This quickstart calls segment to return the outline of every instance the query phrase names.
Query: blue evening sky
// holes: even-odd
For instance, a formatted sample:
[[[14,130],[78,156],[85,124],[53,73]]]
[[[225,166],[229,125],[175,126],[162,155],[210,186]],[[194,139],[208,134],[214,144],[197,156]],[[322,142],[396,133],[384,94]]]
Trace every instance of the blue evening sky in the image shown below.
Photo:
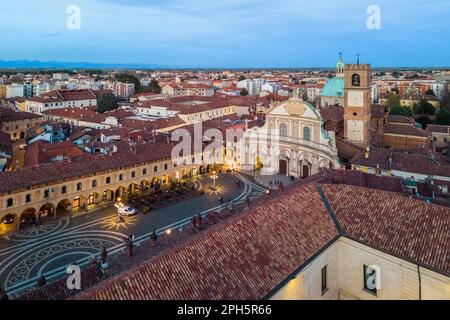
[[[362,55],[361,62],[368,62],[375,66],[450,66],[450,0],[225,0],[20,0],[12,1],[2,0],[0,4],[0,60],[82,61],[108,63],[140,63],[182,67],[319,67],[334,66],[339,52],[343,51],[345,62],[355,62],[357,52]],[[81,30],[68,30],[66,26],[68,16],[66,12],[68,5],[78,5],[81,10]],[[369,30],[365,24],[369,15],[366,11],[369,5],[378,5],[381,9],[381,30]]]

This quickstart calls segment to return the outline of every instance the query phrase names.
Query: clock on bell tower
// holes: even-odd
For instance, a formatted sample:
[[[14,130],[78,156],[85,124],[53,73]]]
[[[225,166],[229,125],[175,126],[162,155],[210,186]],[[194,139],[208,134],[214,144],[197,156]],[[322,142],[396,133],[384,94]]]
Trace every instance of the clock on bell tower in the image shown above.
[[[360,145],[367,146],[369,139],[370,117],[371,119],[371,66],[368,64],[353,64],[349,65],[346,65],[344,69],[345,82],[344,89],[344,137],[352,142]]]

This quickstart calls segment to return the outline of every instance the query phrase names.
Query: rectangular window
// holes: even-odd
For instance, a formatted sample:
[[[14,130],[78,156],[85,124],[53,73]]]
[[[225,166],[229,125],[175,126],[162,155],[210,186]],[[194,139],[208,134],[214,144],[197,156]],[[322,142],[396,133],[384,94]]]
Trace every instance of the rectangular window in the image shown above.
[[[324,266],[321,270],[321,289],[322,295],[324,295],[328,289],[327,282],[327,266]]]
[[[376,274],[376,270],[366,265],[363,266],[364,278],[364,290],[365,290],[375,295],[377,295],[377,287],[376,282],[377,284]]]

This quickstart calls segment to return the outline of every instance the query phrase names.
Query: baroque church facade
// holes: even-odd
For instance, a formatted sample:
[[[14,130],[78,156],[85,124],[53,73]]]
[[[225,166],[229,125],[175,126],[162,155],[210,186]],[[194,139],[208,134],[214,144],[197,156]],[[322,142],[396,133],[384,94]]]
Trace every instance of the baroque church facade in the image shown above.
[[[247,130],[240,146],[241,152],[240,167],[246,171],[259,171],[263,174],[269,175],[278,174],[298,178],[306,178],[319,172],[321,168],[340,168],[335,141],[335,132],[325,130],[323,120],[319,110],[307,102],[297,98],[292,98],[285,102],[273,105],[271,109],[266,116],[266,123],[261,127],[255,127]]]

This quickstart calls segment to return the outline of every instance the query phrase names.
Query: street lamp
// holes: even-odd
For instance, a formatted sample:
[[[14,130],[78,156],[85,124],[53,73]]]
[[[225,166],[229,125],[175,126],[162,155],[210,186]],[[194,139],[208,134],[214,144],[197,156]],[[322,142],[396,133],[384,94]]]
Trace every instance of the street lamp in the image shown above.
[[[116,202],[114,206],[118,209],[117,216],[117,223],[121,223],[122,222],[122,218],[120,214],[119,209],[120,208],[123,206],[122,199],[119,197],[118,197]]]
[[[213,179],[213,190],[214,190],[218,189],[216,187],[216,179],[218,178],[218,174],[217,176],[215,169],[212,173],[213,174],[209,177],[212,179]]]

